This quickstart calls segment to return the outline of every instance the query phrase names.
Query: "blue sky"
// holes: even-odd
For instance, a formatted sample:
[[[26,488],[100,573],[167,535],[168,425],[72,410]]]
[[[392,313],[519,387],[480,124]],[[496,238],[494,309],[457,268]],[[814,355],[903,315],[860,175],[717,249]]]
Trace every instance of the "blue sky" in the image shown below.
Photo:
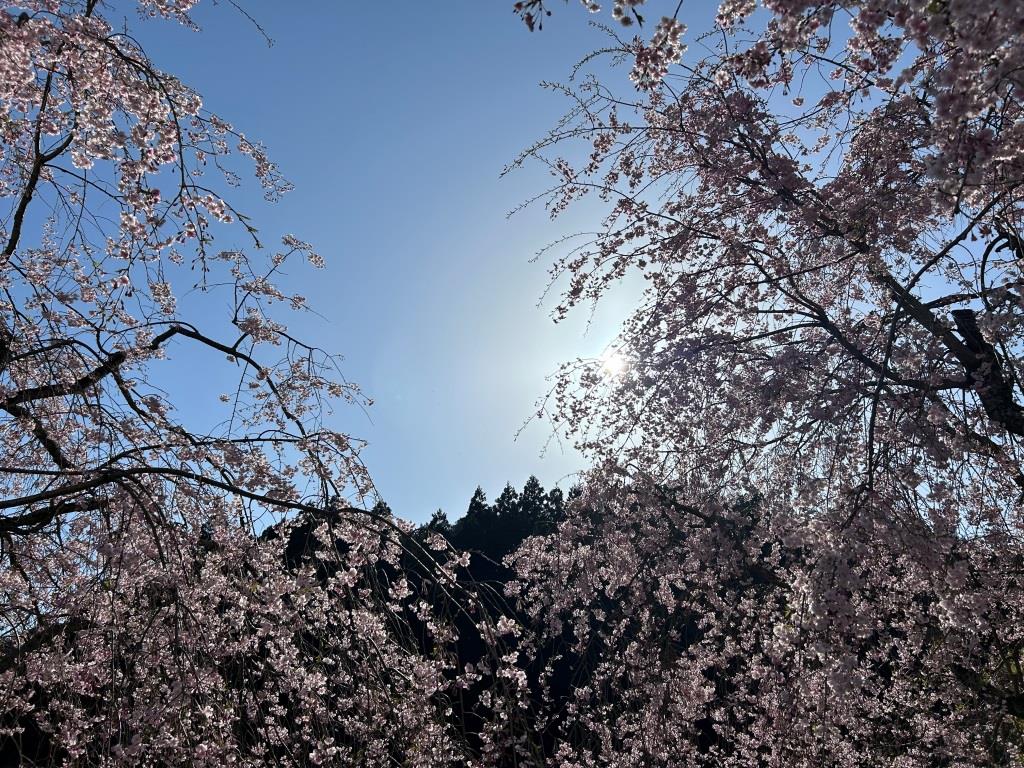
[[[276,43],[273,47],[227,2],[201,4],[194,15],[203,29],[198,35],[163,23],[128,19],[157,65],[198,89],[208,107],[266,146],[296,189],[275,206],[265,205],[254,183],[235,197],[270,243],[287,231],[315,244],[328,260],[327,271],[296,270],[288,287],[306,295],[322,317],[308,316],[295,326],[311,341],[344,356],[343,373],[376,401],[370,410],[340,409],[331,425],[370,441],[365,458],[381,494],[401,516],[423,521],[437,508],[460,515],[478,483],[493,495],[508,481],[518,486],[534,473],[547,485],[569,486],[585,460],[554,442],[540,457],[552,427],[536,422],[516,439],[516,434],[548,387],[545,379],[564,359],[601,354],[628,307],[630,291],[604,305],[592,321],[585,310],[557,326],[549,318],[552,300],[536,307],[548,280],[546,262],[529,263],[535,252],[561,234],[594,225],[598,210],[584,205],[552,224],[541,206],[507,219],[505,213],[547,186],[551,177],[536,165],[499,180],[502,167],[547,130],[568,105],[564,98],[538,87],[539,80],[564,80],[574,62],[604,41],[578,4],[559,5],[543,31],[530,34],[512,14],[510,0],[430,2],[278,2],[247,0],[243,5]]]

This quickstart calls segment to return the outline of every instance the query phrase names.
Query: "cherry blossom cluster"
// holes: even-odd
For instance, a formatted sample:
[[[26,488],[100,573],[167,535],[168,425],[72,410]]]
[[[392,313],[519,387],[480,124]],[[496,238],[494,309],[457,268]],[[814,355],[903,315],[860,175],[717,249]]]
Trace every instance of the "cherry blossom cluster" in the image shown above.
[[[536,636],[545,707],[540,725],[553,736],[548,765],[671,766],[846,765],[1011,765],[1021,759],[1022,744],[1015,719],[1024,712],[1018,690],[1021,611],[1024,605],[1012,566],[983,538],[970,541],[908,528],[885,514],[853,523],[799,515],[757,497],[739,495],[727,503],[702,489],[609,481],[598,474],[568,519],[554,535],[529,540],[510,558],[519,573],[508,593],[518,599]],[[902,547],[881,546],[888,537],[899,538]],[[573,679],[571,688],[550,682]]]
[[[552,279],[565,288],[555,316],[603,300],[626,277],[647,285],[616,343],[631,363],[612,377],[599,359],[567,363],[539,410],[596,462],[599,487],[615,489],[601,524],[583,514],[554,537],[536,541],[516,555],[523,599],[550,637],[567,637],[600,677],[597,685],[561,695],[566,764],[669,764],[676,753],[695,764],[1011,765],[1020,759],[1017,640],[1024,425],[1024,208],[1020,194],[1024,129],[1020,100],[1024,5],[1014,2],[741,0],[722,3],[705,55],[660,66],[637,93],[621,93],[595,57],[589,75],[569,85],[573,110],[551,135],[526,151],[559,173],[547,206],[556,216],[590,193],[608,206],[597,237],[573,239],[553,264]],[[742,496],[758,498],[758,522],[732,520],[717,506]],[[613,38],[614,59],[634,66],[637,47]],[[741,588],[743,568],[752,568],[769,581]],[[670,622],[672,600],[686,604],[678,624]],[[754,549],[737,551],[739,530]]]
[[[686,27],[674,18],[663,17],[659,23],[649,45],[637,42],[634,67],[629,76],[636,83],[638,88],[647,89],[658,85],[668,72],[671,65],[679,62],[685,49],[681,39]]]
[[[313,247],[292,234],[267,242],[228,196],[248,166],[270,200],[290,189],[260,144],[203,108],[199,95],[151,61],[132,36],[110,24],[96,0],[30,0],[0,9],[0,565],[0,760],[45,765],[465,765],[469,748],[449,720],[452,701],[470,681],[450,649],[459,633],[423,594],[463,590],[455,577],[466,556],[440,560],[414,547],[407,527],[387,515],[358,511],[343,501],[370,499],[374,490],[359,456],[360,441],[327,425],[332,401],[366,403],[358,388],[338,377],[334,358],[292,335],[286,318],[306,302],[276,285],[281,270],[300,259],[319,269],[326,263]],[[169,367],[218,363],[237,376],[228,393],[209,390],[205,377],[165,375]],[[494,712],[514,700],[517,678],[495,663],[508,685],[475,672],[473,683],[488,687]],[[142,0],[137,10],[191,26],[189,0]],[[221,424],[196,426],[174,407],[182,395]],[[295,555],[293,528],[302,523],[311,553]],[[497,727],[490,743],[502,746],[512,737]]]
[[[546,0],[517,0],[513,5],[513,11],[522,18],[525,24],[531,31],[542,28],[544,18],[551,15],[551,11],[546,7]],[[646,0],[614,0],[612,7],[612,16],[624,27],[632,26],[636,22],[643,23],[643,18],[637,9],[644,4]],[[582,6],[591,13],[600,13],[603,7],[601,3],[594,0],[580,0]]]
[[[4,572],[4,593],[24,596],[19,605],[4,607],[8,620],[37,611],[38,591],[24,579],[61,578],[48,595],[51,605],[42,627],[24,626],[25,633],[48,631],[47,643],[24,649],[13,666],[5,656],[1,673],[5,717],[16,719],[4,732],[24,745],[26,757],[47,764],[148,765],[394,765],[394,760],[425,767],[462,764],[459,742],[445,724],[444,709],[451,678],[444,660],[425,658],[414,638],[396,629],[387,616],[411,615],[419,597],[406,590],[381,591],[380,568],[397,564],[402,550],[386,520],[316,517],[301,540],[314,556],[283,557],[282,535],[286,540],[294,525],[256,539],[229,517],[211,520],[211,510],[230,510],[218,496],[176,493],[163,502],[176,505],[182,524],[166,528],[158,541],[140,537],[126,522],[113,535],[81,517],[73,522],[76,546],[34,561],[22,553],[23,573]]]

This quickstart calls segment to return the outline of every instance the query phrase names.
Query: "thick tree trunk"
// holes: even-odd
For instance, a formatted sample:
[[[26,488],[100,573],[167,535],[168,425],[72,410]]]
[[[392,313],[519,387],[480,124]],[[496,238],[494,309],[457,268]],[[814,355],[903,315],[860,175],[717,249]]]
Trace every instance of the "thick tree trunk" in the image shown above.
[[[994,347],[985,340],[978,326],[975,311],[968,309],[960,309],[952,312],[957,328],[967,347],[973,355],[974,361],[962,360],[965,370],[975,381],[975,389],[988,416],[1013,434],[1024,436],[1024,409],[1015,401],[1012,384],[1005,376]]]

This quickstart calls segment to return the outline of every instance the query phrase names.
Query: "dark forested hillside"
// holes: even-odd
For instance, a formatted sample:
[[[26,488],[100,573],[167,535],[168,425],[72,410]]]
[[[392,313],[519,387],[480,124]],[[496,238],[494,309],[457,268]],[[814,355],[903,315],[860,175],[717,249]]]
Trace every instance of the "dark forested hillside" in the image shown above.
[[[445,512],[439,510],[427,524],[420,529],[421,536],[432,532],[441,533],[456,549],[474,554],[471,569],[476,578],[493,578],[506,572],[501,567],[502,559],[515,550],[524,539],[531,536],[549,534],[564,516],[565,505],[578,491],[570,491],[567,498],[561,489],[556,487],[547,492],[536,477],[531,476],[519,492],[509,483],[490,505],[484,490],[479,486],[471,498],[464,515],[451,522]]]

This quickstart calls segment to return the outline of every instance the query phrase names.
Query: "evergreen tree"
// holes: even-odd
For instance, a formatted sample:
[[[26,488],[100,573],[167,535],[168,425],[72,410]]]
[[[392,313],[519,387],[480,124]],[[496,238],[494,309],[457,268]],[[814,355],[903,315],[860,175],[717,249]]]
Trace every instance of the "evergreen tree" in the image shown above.
[[[507,483],[505,487],[494,503],[494,510],[499,517],[514,517],[518,511],[519,505],[519,495],[511,483]]]
[[[533,521],[539,521],[545,518],[547,494],[537,478],[531,475],[523,487],[520,497],[520,513],[526,519]]]

